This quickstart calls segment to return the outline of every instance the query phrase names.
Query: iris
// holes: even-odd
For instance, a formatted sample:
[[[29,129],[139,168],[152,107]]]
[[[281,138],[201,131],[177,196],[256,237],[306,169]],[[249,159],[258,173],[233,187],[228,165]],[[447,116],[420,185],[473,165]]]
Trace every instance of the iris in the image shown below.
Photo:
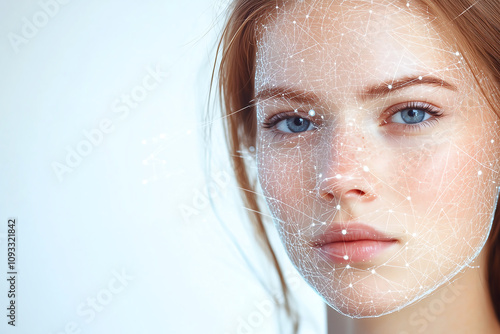
[[[292,117],[294,118],[289,118],[286,120],[286,124],[289,130],[294,133],[307,131],[310,125],[310,121],[306,119],[298,117]]]

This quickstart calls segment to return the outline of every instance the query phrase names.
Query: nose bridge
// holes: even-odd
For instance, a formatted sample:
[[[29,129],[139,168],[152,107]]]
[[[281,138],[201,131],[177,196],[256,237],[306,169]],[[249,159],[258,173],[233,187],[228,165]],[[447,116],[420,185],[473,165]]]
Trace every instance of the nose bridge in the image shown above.
[[[368,137],[361,126],[353,121],[347,120],[344,124],[340,124],[336,126],[332,133],[327,134],[324,143],[329,146],[326,152],[325,161],[322,162],[323,168],[322,174],[328,175],[333,171],[336,177],[338,174],[347,176],[354,173],[358,169],[364,165],[370,152],[368,152],[366,142]]]
[[[347,120],[336,125],[334,129],[323,138],[324,144],[329,147],[324,149],[325,154],[319,157],[319,161],[320,169],[318,177],[318,189],[323,196],[334,197],[339,198],[347,195],[357,197],[368,197],[373,192],[369,174],[369,163],[370,157],[373,153],[370,147],[368,133],[363,129],[362,125],[352,120]]]

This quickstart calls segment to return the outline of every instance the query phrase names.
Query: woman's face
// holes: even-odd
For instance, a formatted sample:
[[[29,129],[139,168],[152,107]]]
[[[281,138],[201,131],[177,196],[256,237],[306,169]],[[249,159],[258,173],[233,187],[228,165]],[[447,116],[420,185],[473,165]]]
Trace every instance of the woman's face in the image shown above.
[[[258,175],[267,202],[287,252],[298,270],[314,289],[336,310],[352,317],[369,317],[390,313],[419,299],[450,280],[479,254],[488,236],[496,201],[499,165],[497,116],[487,105],[461,55],[444,30],[421,8],[414,7],[413,2],[383,1],[303,1],[276,8],[276,14],[258,22],[259,36],[255,81],[258,131],[257,136]]]

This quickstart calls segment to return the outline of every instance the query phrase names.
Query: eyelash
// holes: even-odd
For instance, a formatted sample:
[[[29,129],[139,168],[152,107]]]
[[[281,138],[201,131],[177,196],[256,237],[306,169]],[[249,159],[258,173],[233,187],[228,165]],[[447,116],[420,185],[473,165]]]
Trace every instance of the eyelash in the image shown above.
[[[277,125],[280,121],[285,120],[291,118],[299,117],[306,119],[307,119],[312,122],[314,122],[312,120],[307,117],[300,117],[303,116],[304,115],[297,113],[299,112],[281,112],[283,113],[279,113],[272,116],[266,121],[262,123],[262,127],[265,128],[271,128]]]
[[[295,112],[287,111],[289,112],[283,112],[276,114],[272,116],[262,123],[262,127],[266,129],[270,129],[272,131],[273,139],[284,139],[291,135],[297,135],[303,134],[303,132],[295,133],[287,133],[280,131],[275,128],[278,123],[284,120],[291,118],[299,117],[305,119],[309,121],[313,124],[315,128],[319,128],[318,127],[315,122],[308,117],[304,116],[303,113]]]
[[[401,127],[404,132],[409,133],[407,132],[415,133],[422,130],[427,127],[432,125],[432,123],[437,122],[443,116],[443,112],[438,108],[431,104],[426,102],[409,101],[395,105],[384,111],[383,115],[387,115],[380,124],[382,126],[389,124],[394,124],[394,126]],[[275,129],[276,125],[281,121],[291,118],[299,117],[306,119],[312,123],[315,128],[319,128],[315,121],[306,116],[301,113],[288,111],[276,114],[272,116],[262,123],[262,127],[266,129],[270,129],[274,131],[274,135],[284,138],[290,135],[294,135],[294,133],[287,133],[279,131]],[[423,111],[433,117],[415,124],[406,124],[386,121],[391,118],[399,112],[401,112],[408,109],[415,109]],[[299,132],[295,134],[301,134],[304,132]]]

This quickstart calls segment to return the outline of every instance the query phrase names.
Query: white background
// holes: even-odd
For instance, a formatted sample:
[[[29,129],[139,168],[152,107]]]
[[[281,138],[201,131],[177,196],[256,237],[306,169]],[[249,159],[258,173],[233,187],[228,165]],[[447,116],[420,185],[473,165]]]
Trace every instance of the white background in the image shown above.
[[[234,180],[225,177],[231,175],[222,141],[215,139],[212,170],[205,177],[203,133],[209,83],[216,39],[220,31],[226,3],[219,1],[123,1],[73,0],[55,7],[53,1],[1,0],[0,5],[0,146],[2,154],[0,169],[0,306],[0,333],[277,333],[276,311],[268,308],[271,294],[278,291],[270,269],[256,247],[239,201]],[[303,333],[321,333],[326,331],[324,303],[299,277],[285,258],[287,274],[301,309]],[[15,329],[7,325],[7,217],[17,217],[17,316]],[[53,164],[67,165],[68,150],[77,150],[79,146],[86,155],[58,177]],[[84,132],[98,129],[103,119],[112,123],[112,132],[95,137],[95,145],[86,146]],[[122,96],[134,93],[143,99],[125,115]],[[219,214],[218,220],[203,194],[207,189],[214,195]],[[158,68],[163,75],[153,81],[150,72]],[[156,87],[145,91],[142,87],[144,80]],[[88,304],[93,298],[98,304],[98,312]],[[123,282],[116,280],[117,275],[126,276]]]

